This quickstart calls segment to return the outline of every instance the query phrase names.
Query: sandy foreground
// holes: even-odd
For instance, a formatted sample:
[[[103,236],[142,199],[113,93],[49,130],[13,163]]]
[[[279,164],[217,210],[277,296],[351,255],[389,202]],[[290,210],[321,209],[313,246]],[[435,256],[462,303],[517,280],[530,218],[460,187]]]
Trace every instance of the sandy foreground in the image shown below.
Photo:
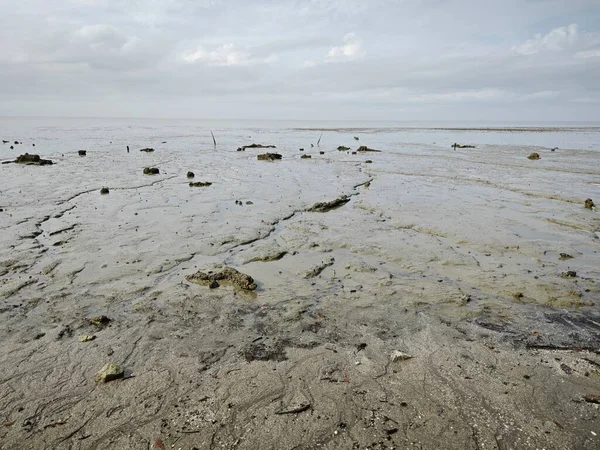
[[[0,166],[0,449],[594,449],[600,448],[600,214],[583,206],[588,196],[600,204],[600,153],[594,150],[488,145],[453,151],[449,145],[387,145],[373,137],[378,154],[337,151],[337,144],[358,148],[351,131],[311,149],[310,143],[269,140],[277,149],[237,151],[233,142],[190,152],[154,144],[154,153],[139,152],[141,145],[111,151],[90,149],[80,157],[76,148],[47,154],[56,164],[42,167],[7,164]],[[230,266],[253,277],[259,287],[250,293],[224,283],[214,289],[186,281],[186,275]],[[93,375],[109,362],[125,369],[124,377],[107,383],[96,382]],[[345,197],[350,199],[335,209],[312,211],[315,204]],[[10,152],[2,146],[3,161],[34,150],[27,142]],[[257,161],[256,156],[269,150],[284,155],[280,162]],[[143,167],[158,167],[159,175],[143,175]],[[210,187],[189,187],[189,181],[209,181]],[[526,158],[532,151],[542,155],[537,162]]]

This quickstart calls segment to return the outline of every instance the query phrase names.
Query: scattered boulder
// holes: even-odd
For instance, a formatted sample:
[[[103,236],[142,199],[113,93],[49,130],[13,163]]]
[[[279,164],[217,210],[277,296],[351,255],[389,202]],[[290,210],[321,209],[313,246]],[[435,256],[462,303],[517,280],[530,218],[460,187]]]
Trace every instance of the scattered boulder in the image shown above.
[[[304,148],[300,148],[299,151],[302,152],[304,151]]]
[[[357,141],[359,141],[359,137],[355,136],[354,135],[354,139]]]
[[[247,202],[246,200],[246,205],[253,205],[254,203],[252,201],[248,200]]]
[[[574,271],[570,270],[562,273],[561,276],[564,278],[575,278],[577,277],[577,273]]]
[[[148,175],[159,174],[159,169],[157,168],[149,168],[147,167],[143,169],[143,174]]]
[[[264,153],[266,154],[261,154],[257,155],[257,159],[260,160],[273,161],[282,159],[282,155],[281,155],[277,153]]]
[[[413,357],[413,356],[403,352],[396,350],[391,354],[390,358],[392,362],[402,361],[406,360],[414,358]]]
[[[20,155],[15,161],[15,163],[29,165],[41,165],[39,166],[47,165],[51,165],[54,163],[50,160],[43,159],[38,155],[25,153],[24,155]]]
[[[558,150],[558,147],[555,147],[550,150],[553,152],[555,151]]]
[[[98,382],[102,382],[106,383],[115,380],[120,379],[124,377],[124,371],[121,367],[116,364],[108,363],[101,368],[95,375],[95,380]]]
[[[10,141],[6,140],[1,141],[4,143],[2,144],[5,144],[10,143],[8,142]]]
[[[373,162],[372,160],[366,160],[365,163],[369,164]]]
[[[14,149],[14,145],[13,147],[11,144],[10,149]]]
[[[108,326],[112,320],[106,316],[102,315],[100,316],[96,316],[89,319],[90,324],[97,326],[99,328],[104,328]]]
[[[103,195],[109,194],[109,189],[107,187],[103,187],[102,189],[101,187],[100,193]]]
[[[584,203],[585,208],[590,209],[592,209],[596,206],[591,198],[589,198],[585,200],[585,205]]]
[[[276,146],[274,145],[269,145],[257,144],[253,143],[253,144],[243,146],[238,148],[237,151],[244,151],[249,148],[251,149],[256,148],[276,148]]]
[[[221,272],[215,273],[210,272],[206,273],[199,271],[194,274],[185,277],[187,281],[202,285],[209,285],[216,281],[226,281],[239,288],[245,290],[254,290],[258,287],[253,278],[248,275],[242,273],[235,269],[230,267],[226,267]]]
[[[358,152],[354,151],[350,153],[353,155],[356,155],[357,153]]]
[[[145,152],[147,153],[154,152],[154,148],[144,148],[140,149],[141,152]]]
[[[220,285],[217,280],[213,280],[209,285],[210,290],[211,289],[215,289],[220,287]]]
[[[79,150],[78,153],[79,156],[86,156],[86,150]]]
[[[375,150],[370,148],[366,146],[360,146],[357,150],[357,152],[382,152],[379,150]]]
[[[350,201],[350,197],[345,195],[334,200],[327,202],[320,202],[313,205],[308,211],[313,212],[326,212],[339,207],[345,204]]]
[[[561,260],[565,260],[572,259],[573,257],[572,255],[565,253],[560,253],[559,255],[559,259]]]
[[[339,151],[346,151],[350,150],[350,148],[345,146],[338,146],[337,149]]]
[[[537,160],[541,159],[540,155],[538,153],[534,152],[535,153],[531,153],[527,158],[531,160]]]
[[[324,155],[326,153],[324,151],[320,151],[319,153],[320,155]]]
[[[473,145],[463,145],[456,143],[455,142],[452,146],[454,149],[459,148],[461,149],[466,148],[477,148]]]
[[[14,141],[14,144],[17,145],[20,143],[18,141]]]
[[[311,155],[310,155],[305,154],[301,156],[301,159],[311,159]]]
[[[187,173],[187,178],[192,179],[196,176],[195,175],[193,172],[189,171]]]
[[[191,187],[207,187],[212,185],[212,182],[190,182],[189,185]]]
[[[94,335],[82,335],[80,336],[79,336],[78,340],[83,343],[92,341],[96,339],[96,336]]]

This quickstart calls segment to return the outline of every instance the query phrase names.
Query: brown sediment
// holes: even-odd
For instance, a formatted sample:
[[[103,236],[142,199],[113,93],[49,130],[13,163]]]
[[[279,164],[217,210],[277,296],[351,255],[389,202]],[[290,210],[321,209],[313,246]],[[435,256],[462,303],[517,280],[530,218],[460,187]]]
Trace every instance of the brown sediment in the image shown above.
[[[282,155],[275,153],[264,153],[266,154],[261,154],[257,155],[257,159],[260,160],[273,161],[282,159]]]
[[[361,146],[355,151],[360,152],[381,152],[381,150],[378,150],[372,149],[366,146]]]
[[[320,202],[313,205],[308,211],[313,212],[326,212],[339,207],[345,204],[350,201],[350,197],[346,196],[343,196],[328,202]]]
[[[257,286],[252,277],[242,273],[235,269],[227,266],[226,268],[216,273],[199,271],[194,274],[185,276],[187,281],[198,284],[209,285],[215,281],[226,281],[239,288],[245,290],[255,290]]]

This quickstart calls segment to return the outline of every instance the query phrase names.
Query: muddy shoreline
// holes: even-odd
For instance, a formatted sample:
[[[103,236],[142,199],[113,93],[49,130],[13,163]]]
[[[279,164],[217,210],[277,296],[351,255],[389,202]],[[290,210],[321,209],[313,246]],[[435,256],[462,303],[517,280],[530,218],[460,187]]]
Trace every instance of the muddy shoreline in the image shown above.
[[[85,159],[73,153],[50,153],[53,167],[3,165],[0,249],[0,448],[260,449],[438,449],[594,449],[598,447],[600,376],[600,218],[597,209],[585,209],[586,198],[600,199],[598,152],[584,149],[545,150],[521,145],[451,149],[454,138],[438,147],[397,144],[391,136],[371,141],[361,134],[361,143],[382,152],[352,155],[336,150],[339,145],[357,148],[352,132],[338,141],[311,148],[304,135],[263,134],[255,141],[274,143],[283,159],[269,163],[257,160],[255,151],[237,152],[239,135],[219,136],[219,148],[167,150],[149,141],[155,152],[96,151],[88,145]],[[98,371],[111,362],[124,370],[106,384],[93,379]],[[190,189],[187,172],[213,183],[207,189]],[[229,266],[236,269],[233,286],[221,272]],[[247,290],[234,287],[243,274],[250,277]],[[143,174],[144,167],[161,167],[152,177]],[[301,161],[297,150],[302,147],[313,158]],[[534,149],[542,155],[538,162],[526,159]]]

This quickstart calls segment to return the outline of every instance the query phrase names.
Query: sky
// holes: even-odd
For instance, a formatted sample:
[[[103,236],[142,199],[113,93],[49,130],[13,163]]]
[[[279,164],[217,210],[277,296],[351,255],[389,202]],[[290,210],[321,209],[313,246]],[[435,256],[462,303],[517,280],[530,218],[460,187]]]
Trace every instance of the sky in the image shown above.
[[[377,120],[600,121],[600,0],[0,0],[0,116],[113,117],[321,120]]]

